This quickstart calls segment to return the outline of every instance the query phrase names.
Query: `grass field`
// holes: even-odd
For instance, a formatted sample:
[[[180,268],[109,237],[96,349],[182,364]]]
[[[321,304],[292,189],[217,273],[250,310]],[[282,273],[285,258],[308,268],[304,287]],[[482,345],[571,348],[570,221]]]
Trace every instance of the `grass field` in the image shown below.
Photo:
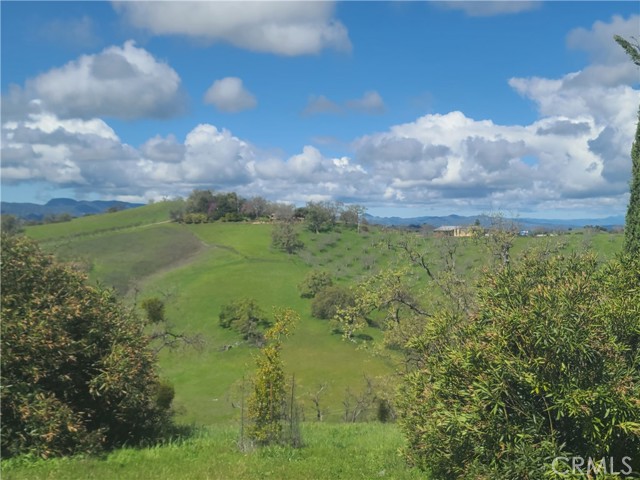
[[[209,246],[193,262],[150,279],[144,292],[169,296],[167,315],[173,323],[189,332],[201,334],[206,341],[204,349],[162,353],[161,360],[162,372],[174,383],[176,390],[175,402],[184,421],[210,424],[231,419],[238,414],[232,407],[243,376],[248,378],[254,369],[253,356],[257,351],[243,344],[225,351],[224,345],[235,345],[238,341],[236,334],[218,327],[218,315],[223,304],[240,297],[253,297],[267,313],[274,307],[291,307],[300,314],[301,319],[292,336],[285,343],[283,357],[289,373],[295,374],[301,403],[308,402],[308,396],[321,383],[328,384],[324,398],[327,420],[339,420],[342,415],[342,403],[347,387],[362,388],[364,384],[363,375],[376,376],[392,373],[392,366],[386,361],[343,341],[339,336],[330,334],[330,328],[327,322],[311,318],[309,301],[300,298],[296,287],[310,268],[294,256],[270,250],[270,226],[242,224],[191,225],[188,229]]]
[[[170,211],[176,207],[176,202],[166,201],[168,202],[160,202],[140,208],[135,208],[107,214],[87,216],[67,222],[47,224],[29,227],[28,235],[37,240],[47,243],[58,240],[90,235],[98,235],[105,232],[127,229],[164,222],[168,223]]]
[[[398,453],[403,444],[399,429],[393,424],[316,424],[303,424],[304,448],[270,447],[244,453],[237,447],[239,431],[236,427],[209,427],[194,437],[165,445],[142,449],[122,448],[101,458],[66,458],[47,460],[16,459],[2,462],[2,480],[35,480],[39,479],[94,480],[194,479],[203,480],[259,479],[296,480],[303,479],[326,480],[343,479],[348,480],[381,478],[398,480],[426,479],[425,473],[407,467]]]

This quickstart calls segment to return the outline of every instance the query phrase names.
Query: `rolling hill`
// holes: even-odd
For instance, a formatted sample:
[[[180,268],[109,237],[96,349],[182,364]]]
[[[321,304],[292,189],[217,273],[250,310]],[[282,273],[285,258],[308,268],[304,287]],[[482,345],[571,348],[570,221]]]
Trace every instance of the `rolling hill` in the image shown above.
[[[327,421],[339,421],[344,415],[343,401],[348,388],[354,393],[364,387],[364,375],[374,378],[386,377],[396,369],[393,353],[384,357],[375,355],[333,334],[328,322],[310,317],[310,300],[300,298],[297,286],[311,269],[327,270],[339,283],[346,284],[395,261],[395,252],[381,246],[386,236],[399,234],[374,225],[360,235],[351,230],[315,234],[300,228],[305,247],[299,254],[291,255],[271,249],[271,224],[223,223],[184,225],[167,222],[173,202],[160,203],[113,213],[75,219],[71,222],[27,227],[26,234],[38,240],[45,249],[85,270],[91,281],[114,287],[128,303],[133,304],[153,295],[165,300],[167,319],[177,331],[201,335],[205,343],[201,349],[163,350],[160,355],[161,373],[175,385],[176,393],[175,404],[181,421],[205,425],[238,420],[237,404],[243,384],[254,370],[254,349],[241,342],[238,335],[217,325],[222,305],[236,299],[251,296],[268,313],[274,307],[291,307],[301,315],[301,321],[284,348],[283,355],[289,374],[295,374],[299,400],[308,415],[313,415],[311,395],[326,383],[321,402]],[[555,238],[517,238],[515,248],[516,252],[536,242],[559,241],[567,251],[589,244],[606,258],[620,249],[622,236],[613,234],[575,234]],[[485,263],[487,257],[478,241],[462,240],[458,265],[463,274],[470,275]],[[424,239],[437,257],[439,247],[436,239]],[[375,340],[380,338],[379,330],[369,329],[366,333]]]
[[[179,331],[201,335],[205,341],[204,348],[161,352],[162,373],[174,384],[176,391],[175,403],[182,421],[206,425],[238,419],[238,412],[233,408],[243,377],[249,378],[254,368],[253,357],[256,350],[242,343],[236,333],[218,327],[218,315],[224,303],[243,297],[254,297],[263,309],[269,313],[274,306],[290,307],[300,313],[301,321],[284,349],[285,362],[296,376],[301,402],[310,404],[309,394],[322,383],[328,384],[323,401],[327,420],[339,420],[343,414],[342,402],[347,388],[358,390],[364,386],[363,374],[375,377],[390,374],[394,368],[388,359],[377,357],[333,335],[327,322],[311,318],[309,300],[299,298],[297,286],[311,267],[301,258],[270,249],[271,225],[220,223],[197,225],[180,225],[167,222],[169,210],[174,206],[170,201],[156,204],[115,213],[76,219],[70,222],[28,227],[25,233],[39,241],[44,248],[65,260],[74,262],[88,273],[90,281],[114,286],[128,302],[133,303],[150,296],[159,296],[165,300],[169,322]],[[358,238],[356,232],[349,232],[338,243],[352,250],[371,245],[369,237]],[[326,255],[333,246],[320,244],[318,256]],[[316,243],[305,234],[308,245]]]

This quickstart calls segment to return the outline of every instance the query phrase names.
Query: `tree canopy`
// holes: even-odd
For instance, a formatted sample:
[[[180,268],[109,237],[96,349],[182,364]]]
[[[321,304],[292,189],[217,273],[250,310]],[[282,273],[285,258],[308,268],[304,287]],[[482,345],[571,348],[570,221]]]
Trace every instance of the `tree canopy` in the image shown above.
[[[631,148],[632,176],[630,184],[630,198],[625,221],[625,251],[633,255],[640,255],[640,107],[638,113],[638,121],[636,128],[635,139]],[[633,44],[627,40],[621,37],[616,35],[615,40],[625,51],[629,56],[635,65],[640,66],[640,47],[637,42]]]
[[[83,276],[69,267],[58,263],[43,253],[33,241],[21,236],[3,236],[1,266],[2,294],[2,373],[1,406],[3,431],[1,443],[3,457],[29,452],[43,457],[80,452],[92,452],[106,447],[136,443],[153,438],[170,425],[170,411],[166,401],[158,402],[158,395],[161,385],[156,370],[155,358],[144,330],[144,324],[128,309],[121,305],[112,292],[87,285]]]
[[[435,478],[484,478],[501,479],[524,478],[555,478],[550,462],[556,457],[615,458],[618,464],[625,455],[632,457],[640,450],[640,300],[640,257],[628,257],[600,266],[594,255],[584,254],[567,257],[531,253],[485,276],[477,295],[478,309],[468,314],[441,309],[429,321],[422,334],[412,340],[409,345],[420,357],[419,368],[405,377],[399,400],[400,421],[408,439],[407,457],[413,463],[431,471]]]

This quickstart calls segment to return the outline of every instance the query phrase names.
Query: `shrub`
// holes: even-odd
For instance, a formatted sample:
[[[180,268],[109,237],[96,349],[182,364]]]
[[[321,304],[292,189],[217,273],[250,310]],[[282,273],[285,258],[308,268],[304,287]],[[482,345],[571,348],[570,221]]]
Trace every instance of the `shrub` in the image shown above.
[[[236,212],[230,212],[221,217],[221,221],[226,222],[241,222],[245,220],[244,216]]]
[[[318,292],[312,302],[311,308],[313,317],[321,319],[332,319],[340,309],[344,309],[355,304],[354,296],[349,290],[344,287],[335,285],[326,287]]]
[[[13,215],[5,214],[0,215],[0,220],[1,224],[0,231],[8,235],[21,234],[24,230],[23,225],[23,221],[17,217]]]
[[[406,455],[411,462],[432,472],[435,478],[555,478],[550,464],[555,457],[614,458],[619,466],[624,456],[632,457],[637,464],[640,441],[640,260],[630,258],[613,261],[601,268],[593,256],[551,257],[529,254],[519,261],[485,276],[478,293],[478,311],[467,318],[442,311],[430,320],[424,334],[413,341],[412,348],[420,355],[422,367],[405,378],[398,400],[401,424],[408,440]]]
[[[298,286],[300,292],[300,296],[304,298],[314,298],[318,292],[324,288],[333,285],[333,281],[330,274],[328,272],[317,270],[312,270],[307,274],[303,280]]]
[[[234,330],[241,334],[243,339],[254,345],[261,346],[264,341],[263,329],[270,324],[264,311],[262,310],[254,299],[245,298],[233,301],[223,306],[219,315],[219,324],[224,328],[229,328]]]
[[[161,409],[167,410],[170,408],[172,403],[175,396],[175,390],[172,384],[166,380],[162,380],[157,384],[155,397],[156,403]]]
[[[155,367],[155,357],[148,347],[149,341],[143,330],[144,324],[118,302],[113,293],[86,285],[83,276],[69,267],[59,264],[41,252],[34,242],[22,237],[9,237],[2,235],[2,286],[2,377],[1,404],[3,433],[1,443],[3,457],[30,452],[43,457],[80,452],[90,452],[106,447],[136,443],[153,438],[171,424],[168,410],[158,405],[155,398],[158,382]]]
[[[200,213],[186,213],[183,217],[183,222],[187,224],[199,224],[206,223],[208,222],[208,218],[206,214]]]
[[[160,299],[156,297],[152,297],[146,299],[142,301],[141,306],[145,312],[146,316],[148,322],[154,324],[163,322],[165,319],[164,313],[165,309],[164,302]]]
[[[260,354],[256,359],[257,370],[253,383],[253,388],[248,400],[249,426],[249,437],[259,445],[266,445],[276,443],[288,443],[294,446],[299,446],[301,442],[300,436],[296,431],[299,423],[287,412],[294,412],[295,408],[287,402],[286,384],[283,363],[280,356],[283,340],[289,335],[291,330],[299,320],[298,314],[289,309],[276,310],[274,324],[266,333],[267,344],[262,347]],[[283,428],[288,419],[290,426],[288,433]]]
[[[272,231],[272,247],[273,247],[291,254],[303,248],[304,244],[299,238],[299,236],[293,224],[289,222],[275,224]]]

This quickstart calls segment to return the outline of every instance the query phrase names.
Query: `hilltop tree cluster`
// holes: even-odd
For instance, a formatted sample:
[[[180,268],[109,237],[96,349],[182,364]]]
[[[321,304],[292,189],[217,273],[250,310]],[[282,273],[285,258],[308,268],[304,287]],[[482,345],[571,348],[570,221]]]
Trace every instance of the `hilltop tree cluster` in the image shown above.
[[[210,190],[194,190],[180,207],[171,212],[171,219],[176,222],[187,223],[205,223],[217,221],[235,222],[261,219],[284,223],[304,222],[308,229],[316,233],[330,231],[339,223],[347,227],[359,229],[364,222],[364,207],[357,205],[346,205],[340,202],[308,202],[305,206],[297,208],[293,205],[276,202],[271,202],[260,196],[245,198],[235,192],[225,193],[215,193]]]
[[[287,221],[300,220],[300,212],[292,205],[270,201],[260,196],[245,198],[234,192],[215,193],[210,190],[201,190],[195,189],[180,207],[170,212],[171,220],[182,223],[206,223],[218,221],[231,222],[265,220]]]
[[[253,220],[269,216],[273,209],[271,203],[261,197],[254,197],[250,199],[245,199],[234,192],[228,193],[214,193],[210,190],[194,190],[186,200],[183,206],[171,212],[171,220],[186,223],[205,223],[219,220],[233,222],[248,220]]]

